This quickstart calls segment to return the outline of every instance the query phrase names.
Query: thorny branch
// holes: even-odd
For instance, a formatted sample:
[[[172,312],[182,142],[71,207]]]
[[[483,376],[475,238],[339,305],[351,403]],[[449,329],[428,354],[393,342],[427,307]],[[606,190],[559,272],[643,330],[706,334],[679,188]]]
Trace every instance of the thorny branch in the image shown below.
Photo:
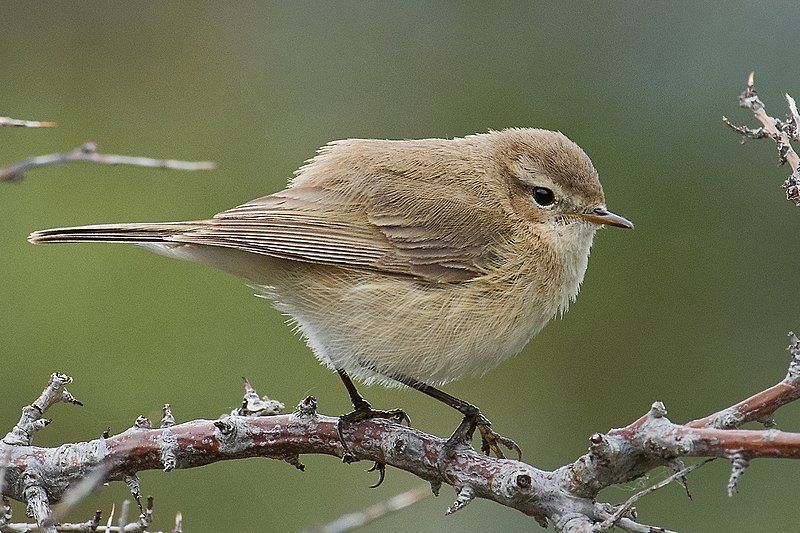
[[[527,514],[544,527],[550,520],[558,530],[571,533],[603,532],[616,527],[633,532],[668,531],[638,522],[634,503],[642,496],[681,478],[704,462],[685,467],[682,459],[694,457],[728,459],[732,466],[727,490],[732,496],[752,458],[800,458],[800,434],[771,429],[773,413],[800,396],[800,340],[790,332],[791,363],[783,381],[719,412],[679,425],[668,420],[663,403],[655,402],[647,414],[626,426],[590,436],[589,451],[574,462],[548,472],[522,462],[485,456],[466,447],[452,455],[443,453],[444,439],[380,418],[344,425],[348,451],[359,460],[377,461],[408,472],[429,482],[435,495],[444,483],[454,487],[458,496],[447,512],[462,510],[473,498],[485,498]],[[341,457],[344,452],[338,430],[338,419],[318,414],[314,397],[305,398],[292,414],[279,414],[283,404],[258,395],[246,379],[242,406],[216,420],[198,420],[177,424],[169,406],[165,405],[160,428],[156,428],[143,416],[124,432],[81,443],[69,443],[53,449],[32,446],[32,436],[50,422],[42,414],[56,402],[79,403],[64,387],[72,378],[54,373],[42,395],[24,410],[18,423],[0,443],[0,493],[27,504],[29,513],[42,531],[89,531],[99,523],[99,515],[84,524],[59,524],[64,511],[53,513],[51,503],[76,501],[75,490],[89,492],[105,481],[125,481],[140,507],[140,529],[131,529],[125,504],[117,531],[143,531],[151,519],[152,501],[142,507],[137,472],[152,469],[190,468],[220,461],[257,456],[282,460],[304,471],[299,455],[315,453]],[[789,110],[785,122],[768,116],[756,93],[751,76],[739,103],[752,111],[762,125],[758,130],[726,124],[746,138],[770,137],[777,143],[781,162],[789,162],[793,172],[784,184],[789,199],[800,206],[800,159],[789,142],[800,138],[800,118],[793,98],[785,96]],[[91,146],[71,153],[27,159],[0,179],[19,179],[24,169],[74,160],[135,164],[150,160],[146,166],[166,166],[163,161],[100,155]],[[635,480],[655,468],[667,466],[676,473],[618,505],[596,501],[598,493],[606,487]],[[11,525],[10,508],[7,504],[0,520],[0,533],[26,530],[31,524]],[[743,431],[742,424],[754,421],[762,422],[768,429]],[[181,530],[180,513],[176,519],[176,532]]]
[[[597,493],[604,488],[636,479],[657,467],[668,466],[678,471],[670,480],[680,478],[697,466],[684,467],[680,460],[691,457],[725,458],[732,461],[731,492],[750,459],[761,457],[800,459],[800,433],[736,429],[746,421],[772,414],[800,389],[800,341],[791,333],[792,359],[788,376],[779,384],[720,412],[686,424],[676,424],[667,419],[664,405],[657,401],[645,416],[625,427],[592,436],[588,453],[561,468],[549,472],[519,461],[492,458],[466,448],[444,459],[441,470],[438,465],[445,440],[387,420],[375,419],[344,426],[349,451],[360,460],[378,461],[408,472],[429,482],[436,493],[442,484],[452,485],[459,495],[448,511],[457,512],[478,496],[524,512],[544,525],[550,520],[562,531],[577,532],[606,531],[615,526],[630,531],[655,531],[637,521],[633,502],[651,489],[620,505],[596,502]],[[87,442],[66,444],[58,448],[40,448],[30,445],[33,432],[16,445],[5,441],[0,445],[0,454],[6,458],[4,495],[42,509],[31,509],[41,527],[56,527],[48,506],[64,499],[70,488],[89,476],[98,476],[98,481],[126,481],[138,500],[138,471],[156,469],[192,468],[219,461],[257,456],[283,460],[302,470],[299,455],[312,453],[341,457],[344,452],[338,433],[338,418],[318,415],[314,397],[305,398],[292,414],[277,414],[280,403],[258,395],[246,379],[242,406],[216,420],[198,420],[177,424],[168,405],[160,428],[153,428],[151,422],[142,416],[125,432]],[[17,427],[34,424],[27,413],[36,405],[43,410],[66,397],[64,386],[72,380],[62,374],[54,374],[41,397],[25,409]]]
[[[758,139],[768,137],[775,141],[778,151],[780,165],[788,163],[791,169],[791,175],[783,182],[783,187],[786,191],[787,198],[800,208],[800,157],[791,145],[791,140],[800,140],[800,117],[795,100],[787,93],[783,93],[787,106],[787,113],[784,120],[769,116],[765,110],[765,106],[756,93],[754,83],[754,75],[752,71],[748,77],[746,89],[739,95],[739,105],[752,111],[756,119],[761,123],[761,127],[754,129],[744,126],[736,126],[723,116],[723,121],[735,132],[742,135],[742,143],[747,139]]]
[[[97,143],[89,141],[72,151],[63,153],[57,153],[30,157],[9,165],[0,168],[0,181],[15,182],[19,181],[23,178],[26,171],[37,168],[62,164],[70,162],[83,162],[110,165],[129,165],[143,167],[184,170],[210,170],[215,168],[215,163],[204,161],[193,162],[169,159],[155,159],[146,157],[105,154],[99,153]]]

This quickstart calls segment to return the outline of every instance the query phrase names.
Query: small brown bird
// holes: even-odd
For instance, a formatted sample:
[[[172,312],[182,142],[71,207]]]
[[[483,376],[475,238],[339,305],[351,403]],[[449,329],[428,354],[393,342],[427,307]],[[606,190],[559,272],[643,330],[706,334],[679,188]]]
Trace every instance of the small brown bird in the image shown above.
[[[540,129],[508,129],[460,138],[393,141],[353,139],[332,142],[298,170],[286,189],[217,214],[213,219],[187,222],[114,224],[53,229],[32,233],[32,243],[95,241],[134,243],[166,256],[205,263],[249,280],[294,320],[317,358],[341,376],[355,409],[342,417],[342,424],[376,416],[406,418],[402,411],[374,411],[357,391],[349,376],[371,383],[410,386],[460,411],[465,418],[448,442],[448,449],[468,443],[476,426],[483,437],[483,450],[502,456],[498,443],[520,451],[513,441],[497,435],[477,408],[434,387],[462,377],[484,373],[518,352],[554,315],[564,312],[577,295],[583,279],[594,234],[603,225],[632,228],[631,222],[608,211],[596,170],[584,151],[562,134]]]

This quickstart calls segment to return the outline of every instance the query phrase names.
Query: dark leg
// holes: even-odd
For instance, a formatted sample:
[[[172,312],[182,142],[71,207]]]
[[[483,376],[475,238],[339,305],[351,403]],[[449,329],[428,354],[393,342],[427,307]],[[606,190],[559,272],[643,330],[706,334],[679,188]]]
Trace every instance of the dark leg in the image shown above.
[[[468,445],[477,427],[481,434],[482,440],[482,451],[487,455],[491,452],[500,458],[505,458],[498,444],[500,444],[516,452],[521,460],[522,456],[521,449],[513,440],[503,437],[491,430],[491,424],[480,411],[477,407],[420,381],[404,376],[394,376],[394,379],[450,406],[463,414],[464,418],[454,433],[448,440],[446,446],[447,451],[449,455],[460,445]]]
[[[349,463],[357,460],[354,455],[348,451],[348,446],[344,437],[344,431],[345,427],[355,422],[373,418],[383,418],[390,419],[410,424],[410,420],[406,413],[401,409],[397,409],[385,411],[374,410],[371,406],[360,394],[357,390],[352,380],[346,372],[342,370],[336,370],[349,394],[354,410],[351,412],[339,417],[338,430],[340,440],[344,449],[344,453],[342,458],[343,462]],[[385,464],[376,462],[369,471],[379,471],[380,475],[379,481],[372,488],[378,487],[383,481],[385,477]]]
[[[346,372],[342,370],[337,370],[337,372],[349,394],[353,406],[356,411],[365,407],[369,408],[369,404],[364,399],[357,390],[352,380]]]

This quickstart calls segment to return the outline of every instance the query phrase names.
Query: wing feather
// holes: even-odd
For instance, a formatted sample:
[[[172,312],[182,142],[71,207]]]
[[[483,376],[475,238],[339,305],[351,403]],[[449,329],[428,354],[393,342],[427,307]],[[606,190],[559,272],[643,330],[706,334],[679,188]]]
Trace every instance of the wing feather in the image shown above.
[[[365,269],[396,275],[417,277],[433,281],[462,281],[481,276],[492,259],[490,245],[497,240],[500,230],[485,222],[493,219],[465,200],[443,197],[446,191],[432,186],[404,183],[399,176],[376,177],[371,186],[360,188],[361,194],[319,187],[294,186],[225,211],[200,226],[170,236],[169,241],[229,247],[285,259]]]

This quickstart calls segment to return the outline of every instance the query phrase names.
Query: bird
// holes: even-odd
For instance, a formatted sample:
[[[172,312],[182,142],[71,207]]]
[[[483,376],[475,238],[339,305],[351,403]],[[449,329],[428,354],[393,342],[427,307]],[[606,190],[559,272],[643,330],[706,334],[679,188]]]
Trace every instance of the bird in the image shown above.
[[[291,318],[315,356],[342,378],[354,409],[340,418],[340,438],[345,425],[376,417],[410,422],[404,410],[373,410],[352,381],[413,388],[459,411],[464,417],[443,448],[450,454],[471,442],[476,427],[481,432],[482,452],[504,458],[501,445],[522,454],[515,442],[495,432],[479,408],[439,388],[464,376],[482,375],[517,353],[554,317],[565,312],[580,290],[595,232],[603,226],[634,228],[630,221],[608,210],[597,172],[586,152],[562,133],[538,128],[507,128],[458,138],[407,140],[351,139],[329,142],[299,168],[284,189],[221,212],[206,220],[155,223],[120,223],[37,230],[28,237],[31,243],[88,242],[132,243],[164,256],[206,264],[243,278]]]

